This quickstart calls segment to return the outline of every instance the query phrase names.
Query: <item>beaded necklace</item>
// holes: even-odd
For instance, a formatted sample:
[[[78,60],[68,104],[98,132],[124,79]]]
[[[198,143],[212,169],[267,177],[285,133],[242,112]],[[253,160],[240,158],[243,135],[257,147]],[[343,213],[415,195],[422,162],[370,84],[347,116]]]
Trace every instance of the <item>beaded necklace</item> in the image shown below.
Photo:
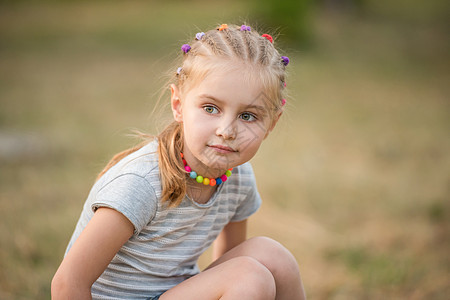
[[[184,168],[189,175],[190,178],[194,179],[199,183],[203,183],[204,185],[208,185],[212,186],[219,185],[224,182],[227,181],[228,177],[230,177],[232,173],[232,168],[227,170],[222,176],[215,178],[209,178],[199,175],[194,171],[192,171],[191,167],[187,165],[187,163],[182,152],[180,154],[183,162]]]

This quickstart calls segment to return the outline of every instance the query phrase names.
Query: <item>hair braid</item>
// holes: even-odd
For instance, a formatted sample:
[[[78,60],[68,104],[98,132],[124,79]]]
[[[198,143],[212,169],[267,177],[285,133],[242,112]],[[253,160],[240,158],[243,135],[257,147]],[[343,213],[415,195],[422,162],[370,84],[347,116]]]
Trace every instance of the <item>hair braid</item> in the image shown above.
[[[211,35],[211,41],[212,39],[215,47],[216,54],[222,56],[230,56],[230,52],[229,48],[223,38],[222,35],[218,34],[217,35],[217,31],[213,31]]]
[[[244,34],[244,40],[246,45],[247,59],[247,60],[252,61],[256,60],[255,59],[257,50],[255,49],[254,36],[250,34]]]
[[[211,50],[213,54],[219,55],[223,52],[218,46],[214,38],[213,39],[213,34],[209,33],[206,33],[204,39],[203,37],[204,45],[208,47],[205,47]]]
[[[227,43],[229,47],[233,50],[232,52],[234,55],[239,57],[242,58],[242,50],[241,42],[240,44],[236,37],[236,33],[235,29],[229,29],[224,31],[224,35],[226,38]]]
[[[259,50],[258,55],[259,53],[258,60],[261,64],[261,65],[265,66],[269,64],[269,60],[267,46],[268,41],[264,38],[259,38],[258,42]]]

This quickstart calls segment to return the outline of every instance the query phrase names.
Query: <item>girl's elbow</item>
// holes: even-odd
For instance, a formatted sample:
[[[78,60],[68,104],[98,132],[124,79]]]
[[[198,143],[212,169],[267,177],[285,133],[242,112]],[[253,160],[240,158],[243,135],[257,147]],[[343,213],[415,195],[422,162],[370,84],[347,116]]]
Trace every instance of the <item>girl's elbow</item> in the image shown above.
[[[59,271],[54,276],[51,283],[51,295],[53,300],[73,298],[82,299],[90,299],[91,297],[90,291],[90,287],[81,285],[76,283],[74,279],[70,277],[70,275],[61,274]],[[82,298],[79,297],[82,296]]]
[[[60,299],[68,296],[68,288],[67,280],[62,275],[57,272],[54,276],[51,282],[51,293],[52,299]]]

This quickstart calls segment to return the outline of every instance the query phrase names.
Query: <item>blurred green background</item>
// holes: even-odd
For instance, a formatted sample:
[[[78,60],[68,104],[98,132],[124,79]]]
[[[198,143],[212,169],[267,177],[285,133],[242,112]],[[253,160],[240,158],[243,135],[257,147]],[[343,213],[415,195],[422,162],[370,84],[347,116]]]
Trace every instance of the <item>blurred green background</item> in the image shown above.
[[[113,154],[137,143],[125,135],[134,127],[155,134],[159,124],[151,115],[158,93],[164,86],[163,74],[175,70],[173,62],[181,45],[192,38],[196,32],[210,29],[221,23],[240,24],[246,20],[253,26],[273,33],[284,54],[290,57],[288,87],[290,95],[283,119],[253,161],[264,205],[250,221],[250,235],[269,235],[286,245],[298,260],[309,299],[447,299],[450,292],[450,136],[449,82],[450,76],[449,1],[328,0],[282,1],[56,1],[1,1],[0,9],[0,299],[49,299],[50,281],[59,264],[86,197],[97,174]],[[200,260],[202,266],[208,265],[207,253]]]

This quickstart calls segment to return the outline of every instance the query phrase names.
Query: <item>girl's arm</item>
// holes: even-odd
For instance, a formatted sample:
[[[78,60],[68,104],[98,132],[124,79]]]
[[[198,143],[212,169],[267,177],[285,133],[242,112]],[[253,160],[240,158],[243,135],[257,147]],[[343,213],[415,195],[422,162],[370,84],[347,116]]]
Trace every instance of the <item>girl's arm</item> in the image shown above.
[[[95,281],[104,271],[114,256],[122,246],[133,234],[134,227],[130,221],[123,215],[117,211],[109,208],[99,208],[83,231],[77,239],[62,262],[55,275],[52,281],[51,289],[52,293],[52,299],[65,299],[69,298],[78,299],[91,299],[91,286]]]
[[[224,227],[224,228],[215,241],[213,245],[213,261],[217,260],[220,257],[225,253],[246,240],[247,230],[247,220],[236,222],[231,222]]]

